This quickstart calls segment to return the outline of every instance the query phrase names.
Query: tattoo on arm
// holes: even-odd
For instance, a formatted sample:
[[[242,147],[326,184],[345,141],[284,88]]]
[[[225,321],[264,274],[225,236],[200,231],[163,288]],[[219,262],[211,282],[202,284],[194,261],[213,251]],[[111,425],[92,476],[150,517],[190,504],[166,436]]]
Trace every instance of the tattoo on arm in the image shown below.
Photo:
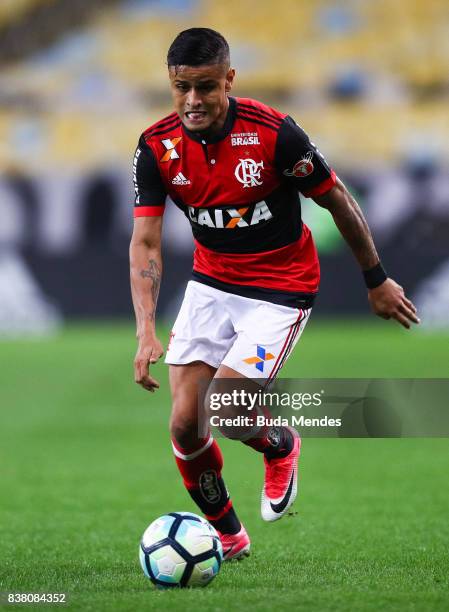
[[[156,260],[150,258],[148,268],[140,271],[140,276],[143,278],[148,278],[152,280],[151,293],[153,301],[153,309],[151,313],[149,313],[149,317],[151,320],[155,318],[156,305],[158,297],[160,287],[161,277],[161,272]]]

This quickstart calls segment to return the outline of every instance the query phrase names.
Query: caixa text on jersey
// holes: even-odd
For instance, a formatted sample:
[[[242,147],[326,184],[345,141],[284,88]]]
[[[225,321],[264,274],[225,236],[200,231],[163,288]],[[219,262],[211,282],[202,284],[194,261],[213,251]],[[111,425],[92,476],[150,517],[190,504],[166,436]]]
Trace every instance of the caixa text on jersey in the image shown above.
[[[256,225],[263,221],[269,221],[273,216],[264,200],[254,204],[237,208],[195,208],[191,206],[188,207],[189,218],[192,223],[213,228],[222,228],[233,229],[237,227],[246,227]]]

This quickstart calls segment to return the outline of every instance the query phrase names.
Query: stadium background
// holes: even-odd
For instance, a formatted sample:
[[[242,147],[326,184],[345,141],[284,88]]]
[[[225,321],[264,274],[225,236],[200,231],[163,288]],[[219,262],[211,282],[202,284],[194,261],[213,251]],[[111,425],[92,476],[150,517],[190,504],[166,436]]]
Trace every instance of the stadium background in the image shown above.
[[[170,594],[170,600],[148,593],[136,562],[136,542],[147,523],[163,511],[193,508],[183,492],[169,451],[166,424],[169,405],[165,367],[156,366],[162,389],[152,397],[132,385],[132,362],[135,345],[128,281],[127,251],[132,222],[131,160],[140,132],[171,109],[164,62],[168,45],[179,30],[195,25],[214,27],[227,37],[238,76],[234,94],[256,97],[291,114],[303,126],[359,200],[371,226],[385,266],[417,303],[424,325],[411,333],[369,316],[361,275],[326,212],[304,199],[304,217],[314,232],[321,256],[323,281],[313,319],[283,375],[299,377],[448,377],[449,367],[449,7],[444,0],[315,1],[195,0],[1,0],[0,5],[0,331],[1,407],[0,452],[2,484],[0,590],[70,591],[72,606],[81,609],[187,609],[200,603],[203,609],[232,609],[238,600],[257,609],[269,609],[268,601],[318,610],[400,608],[447,609],[447,493],[448,449],[447,440],[308,440],[303,463],[303,489],[299,518],[266,528],[257,517],[261,459],[225,442],[227,480],[255,543],[251,563],[225,569],[211,588],[200,594]],[[164,274],[159,305],[160,335],[164,343],[190,270],[192,246],[188,223],[174,207],[167,207],[164,232]]]

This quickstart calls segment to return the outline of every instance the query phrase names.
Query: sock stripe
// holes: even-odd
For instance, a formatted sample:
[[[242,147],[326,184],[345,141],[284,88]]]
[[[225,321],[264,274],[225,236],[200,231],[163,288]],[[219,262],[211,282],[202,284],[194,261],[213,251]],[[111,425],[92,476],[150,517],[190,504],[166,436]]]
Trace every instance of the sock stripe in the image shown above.
[[[190,461],[201,455],[203,453],[211,446],[214,440],[213,436],[211,434],[208,439],[203,446],[196,450],[191,453],[185,454],[178,449],[181,448],[176,446],[174,441],[172,439],[172,446],[175,456],[181,459],[186,461]],[[186,449],[181,449],[184,450]]]
[[[217,515],[209,515],[205,514],[205,518],[210,521],[216,521],[220,519],[231,509],[233,505],[231,499],[228,499],[227,503]]]

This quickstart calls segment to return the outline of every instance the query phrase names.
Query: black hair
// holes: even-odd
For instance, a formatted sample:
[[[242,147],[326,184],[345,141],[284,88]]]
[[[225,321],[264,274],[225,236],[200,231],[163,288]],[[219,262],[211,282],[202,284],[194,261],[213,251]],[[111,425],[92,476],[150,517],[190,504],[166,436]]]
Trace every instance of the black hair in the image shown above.
[[[179,33],[172,43],[168,51],[167,58],[167,62],[168,66],[178,66],[182,65],[191,66],[195,66],[217,64],[225,63],[229,64],[230,60],[230,53],[228,43],[222,35],[216,31],[208,28],[190,28]]]

